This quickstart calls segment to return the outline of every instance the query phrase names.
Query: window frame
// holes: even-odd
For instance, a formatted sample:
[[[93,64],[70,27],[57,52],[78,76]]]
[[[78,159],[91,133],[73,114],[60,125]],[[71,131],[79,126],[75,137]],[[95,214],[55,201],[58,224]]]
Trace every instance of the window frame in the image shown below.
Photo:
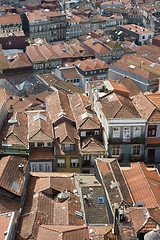
[[[148,137],[156,137],[157,127],[157,125],[148,125],[148,129],[147,134]],[[153,135],[152,131],[155,130],[155,132]],[[151,134],[148,132],[151,131]],[[150,129],[149,130],[149,128],[150,128]]]
[[[141,145],[139,144],[135,144],[137,145],[133,145],[132,148],[132,155],[135,156],[140,156],[141,154]],[[137,154],[137,149],[139,152],[139,154]],[[136,154],[134,154],[134,151],[136,151]],[[139,148],[140,149],[137,148],[138,146]]]
[[[123,139],[129,139],[131,135],[131,131],[130,127],[124,127],[123,130]],[[124,136],[126,135],[125,131],[126,133],[126,129],[129,129],[127,130],[129,134],[129,136]]]
[[[119,145],[113,145],[111,151],[111,156],[114,157],[119,157],[121,154],[121,146]],[[114,155],[113,156],[113,152],[114,150],[116,154]],[[119,152],[119,154],[117,154],[117,149]]]
[[[115,138],[120,138],[120,127],[112,127],[112,137]],[[116,128],[119,129],[115,131],[114,129]],[[117,136],[113,134],[118,133]]]
[[[81,137],[86,137],[87,133],[86,135],[86,131],[81,131],[80,134]],[[84,135],[81,133],[85,133],[85,135]]]
[[[64,168],[66,167],[66,159],[64,158],[58,157],[57,160],[57,167]],[[61,166],[61,163],[58,163],[58,160],[62,160],[60,161],[64,160],[64,164],[63,162]]]
[[[137,126],[133,128],[133,136],[134,138],[142,136],[141,135],[142,128],[138,126]],[[139,135],[136,134],[137,131],[136,128],[139,128]]]
[[[75,157],[72,157],[70,160],[70,164],[71,168],[78,168],[79,166],[79,159]],[[73,161],[77,161],[77,163],[75,162],[71,162]],[[74,165],[75,163],[75,167]]]

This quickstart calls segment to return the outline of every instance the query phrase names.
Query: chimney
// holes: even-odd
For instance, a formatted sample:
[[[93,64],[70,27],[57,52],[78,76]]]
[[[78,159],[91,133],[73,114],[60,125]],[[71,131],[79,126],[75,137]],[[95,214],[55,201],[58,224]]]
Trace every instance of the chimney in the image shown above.
[[[116,234],[117,223],[118,215],[118,203],[114,203],[114,210],[113,223],[113,227],[112,231],[113,229],[113,234],[117,235]]]
[[[19,169],[22,173],[23,171],[24,165],[21,163],[19,166]]]
[[[140,67],[142,70],[144,62],[142,60],[140,63]]]

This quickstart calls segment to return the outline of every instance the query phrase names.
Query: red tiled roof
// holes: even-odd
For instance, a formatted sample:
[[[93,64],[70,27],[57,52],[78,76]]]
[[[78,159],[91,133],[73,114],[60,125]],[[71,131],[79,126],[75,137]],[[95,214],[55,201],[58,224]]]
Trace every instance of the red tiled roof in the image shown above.
[[[4,90],[4,88],[0,88],[0,112],[6,100],[5,88]]]
[[[86,139],[82,139],[82,143],[81,152],[84,154],[88,153],[87,154],[91,153],[92,154],[107,154],[107,152],[102,142],[94,138],[90,137]]]
[[[21,196],[23,192],[23,188],[25,181],[24,174],[26,170],[28,165],[28,161],[24,158],[17,156],[9,156],[1,158],[0,163],[0,186],[10,192],[16,195]],[[19,165],[22,164],[24,165],[23,172],[19,170]]]
[[[19,23],[21,23],[21,19],[20,15],[16,14],[12,14],[10,17],[10,15],[0,16],[0,23],[3,24]]]
[[[142,117],[147,119],[148,120],[152,114],[153,112],[156,108],[154,105],[154,104],[151,103],[143,93],[139,93],[139,94],[133,97],[132,100],[132,101],[134,105],[137,109],[139,113]]]
[[[145,94],[146,97],[158,107],[160,108],[160,93],[152,93],[154,94],[150,93],[149,94]]]
[[[58,91],[52,94],[47,97],[46,98],[46,103],[47,107],[50,117],[51,121],[54,122],[55,122],[62,117],[65,117],[73,121],[74,121],[74,118],[72,112],[70,108],[69,101],[67,95],[62,93]]]
[[[99,101],[99,102],[104,113],[107,119],[110,118],[139,118],[140,116],[137,110],[134,106],[131,100],[127,97],[114,93],[111,92]]]
[[[86,226],[74,226],[56,225],[41,225],[38,232],[37,240],[46,240],[50,239],[63,240],[71,239],[82,240],[82,239],[89,240],[89,236],[88,227]]]
[[[4,233],[7,232],[10,224],[11,219],[13,215],[13,212],[12,214],[6,213],[4,214],[0,214],[0,227],[1,225],[0,230],[0,238],[1,240],[5,240],[6,237]]]
[[[50,147],[46,147],[44,148],[37,148],[31,149],[30,153],[29,154],[29,159],[30,161],[45,160],[53,160],[55,158],[53,153],[53,149]]]
[[[140,166],[140,165],[137,164],[132,166],[132,168],[127,170],[123,170],[123,172],[131,193],[135,203],[141,201],[145,202],[146,206],[149,207],[157,207],[158,205],[158,203],[144,174]]]
[[[29,111],[27,112],[28,116],[28,133],[29,141],[33,141],[31,140],[37,135],[39,140],[42,140],[45,139],[45,141],[47,136],[48,140],[52,141],[53,137],[53,133],[52,126],[48,113],[45,111],[41,110],[39,111]],[[44,136],[45,134],[45,138]]]
[[[79,60],[73,63],[73,65],[77,65],[76,66],[84,71],[89,71],[98,69],[109,68],[109,65],[99,59],[88,59],[81,61]]]
[[[59,138],[60,143],[63,143],[67,137],[68,138],[69,138],[73,145],[74,143],[75,145],[75,140],[77,139],[79,140],[80,138],[75,127],[76,126],[74,126],[67,122],[64,122],[60,124],[56,127],[55,127],[54,131],[55,129],[55,138]]]
[[[112,205],[113,204],[116,202],[120,205],[122,202],[123,201],[128,202],[126,203],[132,204],[133,202],[127,185],[124,177],[117,160],[115,159],[96,159],[96,163],[98,170],[101,175],[102,181],[106,188],[110,199],[109,199]],[[112,184],[114,184],[114,187],[112,187]],[[117,197],[118,195],[118,199]]]
[[[150,170],[150,171],[148,170],[143,162],[138,162],[140,163],[134,163],[133,166],[139,166],[143,172],[146,178],[146,180],[147,180],[154,195],[160,207],[160,177],[158,173],[157,169]]]
[[[27,145],[27,116],[25,113],[21,113],[17,112],[16,113],[12,115],[12,113],[8,115],[7,119],[6,119],[2,128],[0,136],[0,140],[2,143],[2,140],[4,144],[10,144]],[[11,119],[12,116],[13,118],[14,119],[18,121],[16,122],[18,123],[9,125],[7,121]]]
[[[77,128],[77,129],[81,128],[82,129],[99,129],[100,127],[100,123],[95,113],[91,110],[87,109],[87,105],[89,106],[90,108],[90,104],[89,101],[88,100],[87,96],[85,96],[82,94],[71,94],[73,95],[68,95],[68,97],[72,112],[76,122]],[[88,103],[88,104],[85,103]]]
[[[100,53],[98,54],[109,53],[111,52],[111,49],[105,46],[101,43],[100,42],[93,39],[90,39],[84,42],[84,44],[88,46],[94,50],[94,51]]]

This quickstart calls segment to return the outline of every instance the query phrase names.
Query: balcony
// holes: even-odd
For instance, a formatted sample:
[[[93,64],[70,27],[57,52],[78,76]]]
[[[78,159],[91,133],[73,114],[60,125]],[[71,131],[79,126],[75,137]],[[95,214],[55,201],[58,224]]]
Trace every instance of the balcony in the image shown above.
[[[144,144],[145,142],[145,137],[137,137],[135,138],[109,138],[108,143],[111,144]]]
[[[144,154],[138,155],[140,156],[135,156],[131,154],[129,154],[129,158],[130,162],[144,162]]]

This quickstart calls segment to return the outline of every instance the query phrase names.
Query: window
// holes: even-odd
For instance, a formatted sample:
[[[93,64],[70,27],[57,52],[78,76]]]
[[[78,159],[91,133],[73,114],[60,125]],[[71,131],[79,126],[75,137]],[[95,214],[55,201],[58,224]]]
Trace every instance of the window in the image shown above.
[[[133,137],[140,137],[141,135],[141,127],[134,127],[133,130]]]
[[[148,125],[148,137],[152,137],[156,136],[156,130],[157,126],[155,125]]]
[[[65,158],[57,158],[57,166],[60,167],[65,167]]]
[[[39,170],[41,173],[42,168],[41,164],[39,164]]]
[[[81,131],[81,137],[86,137],[86,131]]]
[[[30,147],[35,147],[35,143],[33,142],[31,142],[30,145]]]
[[[50,143],[49,141],[47,144],[48,147],[51,147],[52,145],[51,141]]]
[[[78,158],[71,158],[71,167],[78,167],[79,166],[79,162]]]
[[[95,137],[97,135],[98,137],[99,133],[99,130],[95,130],[94,133]]]
[[[116,145],[112,147],[112,151],[111,154],[113,157],[116,156],[120,156],[121,151],[120,150],[120,146],[118,145]]]
[[[44,143],[40,142],[38,142],[37,145],[39,147],[44,147]]]
[[[135,156],[139,156],[141,152],[140,145],[133,145],[133,149],[132,149],[134,157]]]
[[[65,150],[70,150],[70,144],[65,144]]]
[[[84,155],[83,157],[84,161],[89,161],[90,159],[90,155]]]
[[[34,163],[32,166],[32,171],[35,172],[36,172],[36,165]]]
[[[113,138],[119,138],[120,136],[120,128],[118,127],[113,127]]]
[[[104,199],[101,195],[99,198],[98,196],[98,204],[104,204]]]
[[[123,132],[123,138],[130,138],[130,128],[128,127],[124,127]]]
[[[45,172],[49,172],[49,165],[47,164],[45,164]]]

